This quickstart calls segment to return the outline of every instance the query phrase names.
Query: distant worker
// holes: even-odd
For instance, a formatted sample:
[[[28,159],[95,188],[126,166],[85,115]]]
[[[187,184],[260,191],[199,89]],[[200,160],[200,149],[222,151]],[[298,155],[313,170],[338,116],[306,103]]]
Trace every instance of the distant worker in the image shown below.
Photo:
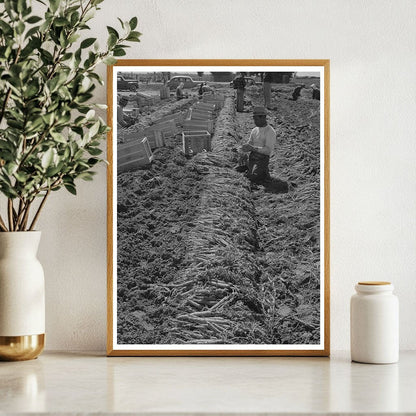
[[[203,88],[201,89],[203,89],[203,93],[212,93],[214,92],[213,88],[207,85],[207,82],[204,82]]]
[[[181,99],[185,98],[185,96],[183,92],[184,83],[182,82],[181,81],[176,89],[176,96],[177,100],[181,100]]]
[[[200,83],[198,90],[198,95],[199,99],[201,99],[204,93],[213,93],[214,89],[207,85],[207,82],[203,82],[205,83]]]
[[[258,183],[270,180],[269,165],[270,157],[273,155],[276,142],[276,131],[267,122],[267,110],[263,107],[253,107],[253,118],[256,126],[251,132],[248,142],[241,147],[241,152],[248,153],[248,157],[244,158],[246,162],[236,167],[236,170],[240,172],[246,172],[246,176],[253,182]]]
[[[267,109],[271,109],[271,88],[272,74],[270,73],[265,73],[263,79],[263,92],[264,96],[265,106]]]
[[[311,85],[312,91],[312,99],[319,100],[320,100],[320,90],[315,86],[317,85],[313,84]]]
[[[133,118],[129,116],[124,113],[124,108],[127,104],[128,103],[128,99],[124,97],[120,97],[119,103],[117,107],[117,123],[122,127],[128,127],[134,124],[136,120],[136,119]]]
[[[293,92],[292,95],[292,100],[295,101],[299,98],[302,89],[305,88],[305,84],[303,84],[301,85],[296,87]]]
[[[244,92],[246,84],[243,71],[241,72],[239,77],[235,78],[233,81],[233,88],[237,90],[236,109],[237,112],[243,112],[244,110]]]

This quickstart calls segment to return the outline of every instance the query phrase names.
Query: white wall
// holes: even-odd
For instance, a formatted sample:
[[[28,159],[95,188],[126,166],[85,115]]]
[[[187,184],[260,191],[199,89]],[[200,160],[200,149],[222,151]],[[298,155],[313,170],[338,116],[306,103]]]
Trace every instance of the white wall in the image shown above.
[[[255,2],[244,0],[157,0],[126,1],[106,0],[91,27],[95,35],[104,43],[106,38],[106,25],[117,25],[116,16],[125,20],[135,15],[139,18],[139,30],[143,33],[142,42],[131,47],[126,58],[158,59],[187,58],[331,59],[331,345],[333,350],[349,348],[349,300],[357,280],[388,280],[394,283],[401,306],[401,349],[416,349],[416,168],[416,2],[412,0],[369,0],[353,1],[331,0],[259,0]],[[39,257],[45,268],[47,297],[47,350],[104,350],[106,337],[106,185],[105,168],[101,167],[95,183],[85,182],[78,187],[78,198],[62,192],[52,196],[39,224],[43,232]],[[106,92],[105,87],[97,93],[97,102],[106,102]]]

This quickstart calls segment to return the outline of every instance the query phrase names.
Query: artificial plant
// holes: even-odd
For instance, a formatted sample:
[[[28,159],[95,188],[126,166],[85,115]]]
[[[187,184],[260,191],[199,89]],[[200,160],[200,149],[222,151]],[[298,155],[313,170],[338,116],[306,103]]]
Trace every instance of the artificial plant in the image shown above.
[[[105,49],[100,51],[96,38],[87,35],[90,29],[88,23],[94,16],[103,0],[36,0],[36,13],[30,0],[0,0],[0,193],[4,198],[0,202],[0,231],[20,231],[33,230],[50,192],[63,188],[76,195],[76,179],[92,180],[94,166],[102,160],[100,145],[109,128],[96,113],[94,108],[106,108],[104,104],[90,104],[96,84],[104,82],[96,71],[98,63],[115,64],[116,57],[125,55],[128,42],[139,42],[140,33],[136,31],[137,21],[136,16],[125,22],[119,19],[121,26],[120,32],[107,25],[108,37]]]

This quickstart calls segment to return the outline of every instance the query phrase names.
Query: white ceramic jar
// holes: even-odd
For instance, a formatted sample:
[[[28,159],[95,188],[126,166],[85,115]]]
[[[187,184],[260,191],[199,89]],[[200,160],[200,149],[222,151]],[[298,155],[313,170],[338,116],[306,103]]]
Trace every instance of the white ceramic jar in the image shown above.
[[[359,282],[355,287],[357,293],[352,296],[350,305],[351,343],[351,360],[364,363],[383,364],[394,363],[398,361],[399,357],[399,307],[397,297],[392,293],[394,288],[390,282]]]

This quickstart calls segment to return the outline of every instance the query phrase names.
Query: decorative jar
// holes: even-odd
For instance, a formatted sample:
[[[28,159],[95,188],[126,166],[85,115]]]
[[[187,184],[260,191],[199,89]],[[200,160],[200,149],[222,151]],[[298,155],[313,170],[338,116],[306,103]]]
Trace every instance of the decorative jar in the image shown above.
[[[372,281],[365,281],[358,283],[355,287],[357,293],[352,296],[350,305],[351,343],[351,357],[352,361],[365,363],[382,364],[394,363],[398,361],[399,357],[399,306],[397,297],[393,293],[394,286],[390,282]]]

